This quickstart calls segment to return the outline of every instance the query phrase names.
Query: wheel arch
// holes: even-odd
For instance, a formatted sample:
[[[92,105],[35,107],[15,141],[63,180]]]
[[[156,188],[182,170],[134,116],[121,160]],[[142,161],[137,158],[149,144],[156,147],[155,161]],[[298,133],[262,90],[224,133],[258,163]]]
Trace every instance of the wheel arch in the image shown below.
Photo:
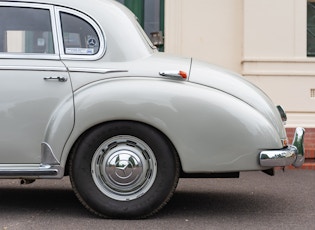
[[[127,120],[112,120],[103,122],[92,126],[83,132],[75,141],[70,149],[69,153],[68,153],[65,165],[65,175],[69,175],[69,166],[71,158],[74,155],[77,148],[79,144],[83,141],[84,137],[88,135],[91,132],[98,127],[106,125],[111,123],[126,122],[143,125],[146,126],[151,129],[154,130],[161,135],[168,144],[171,149],[171,150],[176,156],[178,160],[179,172],[182,173],[182,166],[181,159],[175,146],[171,140],[166,134],[156,127],[152,125],[139,121],[133,120],[129,120],[125,119]]]

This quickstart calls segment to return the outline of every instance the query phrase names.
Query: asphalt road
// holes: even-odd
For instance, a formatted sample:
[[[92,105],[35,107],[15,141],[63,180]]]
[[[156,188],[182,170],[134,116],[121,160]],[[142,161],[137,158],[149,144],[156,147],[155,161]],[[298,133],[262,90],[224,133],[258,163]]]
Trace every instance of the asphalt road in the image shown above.
[[[271,177],[259,172],[251,172],[241,173],[240,179],[181,179],[175,194],[169,204],[155,216],[144,220],[123,220],[101,219],[92,215],[81,206],[71,189],[68,177],[61,180],[39,180],[29,185],[20,185],[18,180],[0,180],[0,230],[5,229],[9,230],[18,229],[86,229],[90,230],[103,229],[153,229],[195,229],[291,229],[315,229],[315,171],[297,170],[289,170],[284,173],[278,170],[275,177]]]

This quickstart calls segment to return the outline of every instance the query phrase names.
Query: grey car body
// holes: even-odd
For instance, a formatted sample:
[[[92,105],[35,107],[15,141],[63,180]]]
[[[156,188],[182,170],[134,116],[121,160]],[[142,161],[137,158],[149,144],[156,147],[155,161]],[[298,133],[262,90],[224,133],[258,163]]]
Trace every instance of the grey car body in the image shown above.
[[[61,178],[69,174],[73,187],[79,199],[89,210],[98,215],[122,218],[137,218],[152,215],[165,205],[174,191],[179,177],[183,176],[206,177],[222,176],[233,177],[241,171],[259,170],[271,173],[274,167],[283,167],[292,164],[299,168],[304,160],[303,140],[304,128],[297,128],[293,144],[289,145],[284,126],[286,117],[281,107],[276,107],[263,92],[240,76],[215,66],[197,60],[159,53],[143,32],[132,13],[117,2],[108,0],[76,1],[49,0],[5,1],[0,2],[0,124],[0,174],[1,178],[20,178],[28,181],[44,178]]]

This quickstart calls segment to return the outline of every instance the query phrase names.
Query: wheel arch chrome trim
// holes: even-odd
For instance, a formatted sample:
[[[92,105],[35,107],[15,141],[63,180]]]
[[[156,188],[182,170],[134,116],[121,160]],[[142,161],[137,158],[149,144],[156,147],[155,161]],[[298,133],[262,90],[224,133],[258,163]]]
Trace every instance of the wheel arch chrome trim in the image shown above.
[[[60,161],[58,161],[54,154],[52,149],[50,145],[48,143],[44,142],[41,145],[42,150],[41,151],[42,156],[41,157],[41,164],[46,165],[60,165]]]

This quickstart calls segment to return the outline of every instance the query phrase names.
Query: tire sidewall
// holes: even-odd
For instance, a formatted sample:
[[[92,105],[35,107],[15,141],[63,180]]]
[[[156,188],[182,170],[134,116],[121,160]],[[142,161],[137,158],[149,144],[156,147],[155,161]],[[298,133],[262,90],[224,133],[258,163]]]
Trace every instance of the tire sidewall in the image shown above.
[[[168,201],[176,186],[178,178],[178,161],[170,144],[159,132],[148,126],[134,122],[115,122],[109,124],[98,126],[86,135],[80,143],[76,151],[72,157],[72,161],[70,171],[71,180],[79,198],[89,209],[102,216],[107,216],[119,218],[138,218],[150,215],[159,210]],[[142,140],[150,147],[154,154],[157,162],[157,174],[155,180],[149,190],[143,195],[136,199],[128,201],[120,201],[112,199],[101,192],[96,185],[93,179],[91,171],[91,162],[94,154],[101,144],[108,139],[120,135],[128,135],[136,137]]]

